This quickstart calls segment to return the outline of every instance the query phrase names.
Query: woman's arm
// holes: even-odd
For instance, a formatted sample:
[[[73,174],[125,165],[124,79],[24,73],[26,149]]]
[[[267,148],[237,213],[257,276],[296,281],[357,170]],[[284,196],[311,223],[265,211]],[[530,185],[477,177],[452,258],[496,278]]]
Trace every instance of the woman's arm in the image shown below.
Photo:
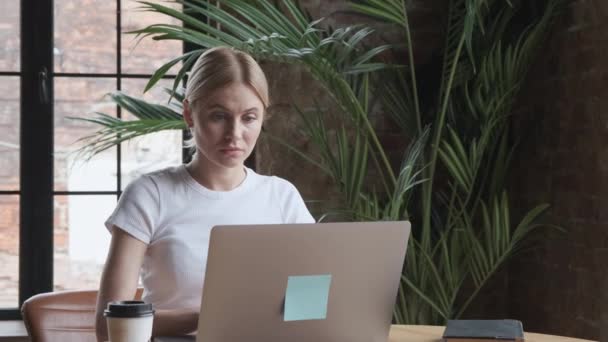
[[[147,247],[145,243],[137,239],[120,229],[114,226],[112,230],[112,235],[110,247],[103,271],[97,300],[96,317],[96,333],[98,341],[107,341],[107,330],[106,321],[103,313],[109,301],[126,300],[132,300],[135,295],[137,287],[139,273]]]
[[[114,226],[109,252],[102,275],[97,302],[96,319],[96,333],[98,341],[107,341],[107,327],[103,312],[108,302],[119,300],[133,300],[136,291],[139,272],[148,245],[120,229]],[[185,335],[196,330],[199,312],[197,308],[170,310],[156,310],[154,317],[153,330],[153,336]]]

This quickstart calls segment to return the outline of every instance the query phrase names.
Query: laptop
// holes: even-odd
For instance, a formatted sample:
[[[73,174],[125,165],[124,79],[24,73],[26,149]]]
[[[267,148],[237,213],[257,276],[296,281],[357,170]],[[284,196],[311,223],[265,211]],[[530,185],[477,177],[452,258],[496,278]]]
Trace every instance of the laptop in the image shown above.
[[[409,221],[394,222],[374,222],[216,226],[211,231],[209,251],[196,342],[248,342],[253,341],[276,342],[387,342],[410,231]]]

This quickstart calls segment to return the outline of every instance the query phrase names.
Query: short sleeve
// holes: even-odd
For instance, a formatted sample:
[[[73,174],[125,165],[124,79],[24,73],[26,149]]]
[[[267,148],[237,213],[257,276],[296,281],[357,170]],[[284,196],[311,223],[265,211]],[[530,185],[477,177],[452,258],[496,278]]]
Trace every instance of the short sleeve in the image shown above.
[[[160,201],[158,188],[151,177],[144,175],[131,182],[125,189],[122,194],[114,211],[105,222],[106,227],[111,233],[114,225],[141,241],[147,244],[151,242],[159,220]]]
[[[279,200],[284,223],[315,223],[315,220],[308,210],[302,197],[296,187],[288,181],[274,176],[275,180],[275,185]]]

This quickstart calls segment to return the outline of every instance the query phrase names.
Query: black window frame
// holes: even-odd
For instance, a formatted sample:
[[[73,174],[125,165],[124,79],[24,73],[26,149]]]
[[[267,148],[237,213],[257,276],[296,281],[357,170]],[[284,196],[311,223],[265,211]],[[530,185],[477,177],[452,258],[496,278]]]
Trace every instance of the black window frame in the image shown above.
[[[122,89],[122,79],[148,79],[152,74],[133,74],[121,73],[122,48],[121,11],[123,0],[116,0],[116,73],[54,73],[53,47],[54,43],[54,0],[20,0],[20,71],[0,71],[0,77],[17,76],[21,78],[20,93],[20,188],[15,191],[0,191],[0,195],[19,195],[20,218],[19,223],[19,283],[17,308],[0,308],[0,320],[18,320],[22,318],[20,308],[25,300],[36,294],[53,291],[54,244],[53,209],[55,196],[66,195],[114,195],[118,198],[122,190],[121,169],[121,147],[117,146],[117,178],[116,191],[54,191],[54,94],[53,87],[55,78],[116,78],[116,90]],[[184,148],[182,152],[182,162],[189,162],[189,150]],[[194,46],[182,43],[184,53],[193,50]],[[183,131],[183,139],[189,138],[189,132]],[[117,105],[117,116],[121,118],[121,109]],[[176,75],[168,75],[164,78],[174,78]]]

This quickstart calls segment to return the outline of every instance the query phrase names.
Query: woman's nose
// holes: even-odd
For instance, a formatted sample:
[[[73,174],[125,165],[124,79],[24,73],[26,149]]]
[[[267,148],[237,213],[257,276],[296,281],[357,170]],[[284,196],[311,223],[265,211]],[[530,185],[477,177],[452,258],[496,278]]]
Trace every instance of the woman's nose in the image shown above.
[[[237,138],[238,138],[241,129],[239,123],[234,121],[230,121],[228,125],[226,130],[225,137],[226,140],[231,140]]]

